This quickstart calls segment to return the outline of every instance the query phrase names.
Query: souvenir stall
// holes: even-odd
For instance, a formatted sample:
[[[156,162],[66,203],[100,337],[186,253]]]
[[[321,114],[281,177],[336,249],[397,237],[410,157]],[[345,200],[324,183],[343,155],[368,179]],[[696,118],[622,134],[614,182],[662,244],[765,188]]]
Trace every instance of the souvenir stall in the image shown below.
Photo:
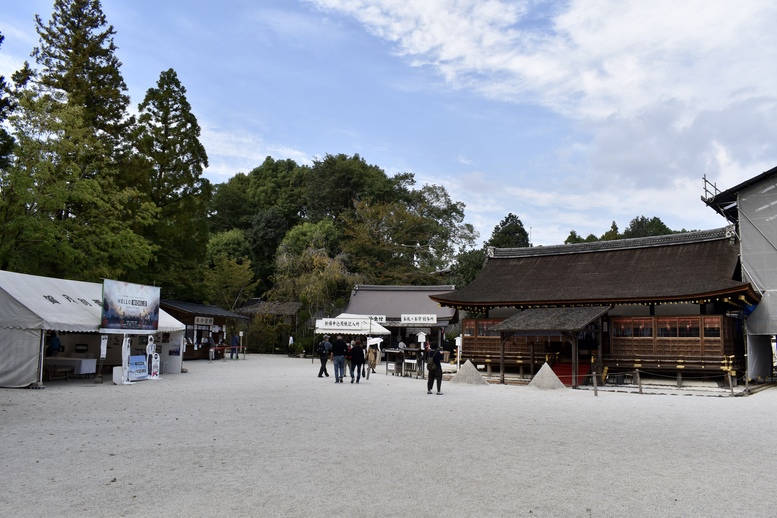
[[[42,385],[46,374],[80,376],[99,376],[104,368],[122,364],[121,349],[125,331],[100,332],[103,306],[103,284],[52,278],[0,271],[0,387],[15,388]],[[142,332],[137,329],[126,329],[129,349],[148,349],[148,335],[154,336],[154,352],[159,355],[160,371],[166,365],[169,373],[181,372],[181,356],[184,326],[161,309],[155,319],[157,329]],[[53,342],[59,347],[55,353],[50,347]],[[123,338],[116,339],[116,332]]]

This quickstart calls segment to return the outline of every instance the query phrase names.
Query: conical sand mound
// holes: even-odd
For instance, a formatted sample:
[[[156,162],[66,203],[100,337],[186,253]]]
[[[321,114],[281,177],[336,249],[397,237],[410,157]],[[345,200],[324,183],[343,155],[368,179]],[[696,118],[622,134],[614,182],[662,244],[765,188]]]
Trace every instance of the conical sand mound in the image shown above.
[[[488,383],[478,371],[476,367],[472,363],[468,359],[450,381],[454,383],[477,384],[487,385]]]
[[[529,386],[541,389],[553,389],[566,388],[553,371],[547,362],[546,362],[534,377],[529,384]]]

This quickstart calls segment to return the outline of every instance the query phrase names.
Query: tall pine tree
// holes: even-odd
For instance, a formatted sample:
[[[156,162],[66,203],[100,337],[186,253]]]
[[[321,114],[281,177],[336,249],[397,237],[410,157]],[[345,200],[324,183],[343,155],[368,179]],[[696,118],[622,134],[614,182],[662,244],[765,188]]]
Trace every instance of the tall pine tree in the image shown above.
[[[212,189],[209,181],[201,175],[209,163],[204,147],[199,140],[201,129],[186,97],[186,91],[173,68],[161,73],[156,87],[148,89],[144,99],[139,105],[138,126],[135,141],[139,154],[145,162],[147,179],[141,188],[144,194],[159,210],[159,218],[156,223],[144,229],[144,235],[153,243],[159,246],[159,250],[147,269],[137,273],[165,289],[168,296],[179,298],[197,298],[194,287],[200,285],[197,271],[204,258],[208,238],[207,211]]]
[[[55,0],[51,20],[46,24],[36,15],[36,27],[39,37],[39,46],[33,50],[32,56],[40,67],[39,80],[42,87],[65,92],[68,105],[81,107],[85,126],[93,129],[115,154],[126,149],[128,129],[132,121],[127,116],[127,108],[130,102],[126,85],[120,72],[121,63],[115,55],[117,49],[113,39],[115,32],[113,26],[108,25],[99,0]]]

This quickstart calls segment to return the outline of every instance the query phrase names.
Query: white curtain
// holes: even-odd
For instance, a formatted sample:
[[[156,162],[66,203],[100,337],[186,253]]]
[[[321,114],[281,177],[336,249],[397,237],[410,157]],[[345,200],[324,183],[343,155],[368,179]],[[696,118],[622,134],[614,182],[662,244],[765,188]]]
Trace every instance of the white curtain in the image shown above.
[[[18,329],[0,328],[0,371],[0,387],[9,388],[16,388],[27,387],[38,380],[38,367],[40,352],[40,330],[30,329]]]

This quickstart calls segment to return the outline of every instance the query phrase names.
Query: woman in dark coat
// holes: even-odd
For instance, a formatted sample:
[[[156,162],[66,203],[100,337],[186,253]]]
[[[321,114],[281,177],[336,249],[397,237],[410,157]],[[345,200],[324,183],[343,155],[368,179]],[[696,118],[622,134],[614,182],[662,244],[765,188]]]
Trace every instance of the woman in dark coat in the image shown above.
[[[354,369],[356,372],[356,383],[359,383],[361,376],[361,372],[365,357],[363,348],[360,340],[356,340],[354,346],[351,350],[351,356],[350,369],[351,383],[354,383]]]
[[[437,389],[437,395],[442,395],[441,389],[442,375],[442,368],[441,363],[443,356],[442,352],[438,349],[436,344],[432,346],[427,346],[427,357],[431,359],[432,361],[433,368],[430,367],[428,374],[427,390],[427,394],[432,394],[432,390],[434,382],[436,379]]]

